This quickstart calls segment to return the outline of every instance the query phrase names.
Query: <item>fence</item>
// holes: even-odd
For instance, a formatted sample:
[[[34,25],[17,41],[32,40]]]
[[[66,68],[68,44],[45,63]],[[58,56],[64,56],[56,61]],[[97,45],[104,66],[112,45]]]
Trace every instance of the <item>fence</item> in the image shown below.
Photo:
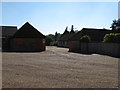
[[[120,57],[120,44],[116,43],[81,43],[80,46],[80,52],[85,53],[94,53],[108,55],[116,57]]]

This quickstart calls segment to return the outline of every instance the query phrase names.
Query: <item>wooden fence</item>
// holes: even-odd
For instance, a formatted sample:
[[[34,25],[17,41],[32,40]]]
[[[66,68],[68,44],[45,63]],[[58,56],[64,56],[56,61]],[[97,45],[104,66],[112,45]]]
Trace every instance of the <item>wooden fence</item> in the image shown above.
[[[80,43],[80,52],[85,53],[94,53],[108,55],[116,57],[120,57],[120,44],[116,43]]]

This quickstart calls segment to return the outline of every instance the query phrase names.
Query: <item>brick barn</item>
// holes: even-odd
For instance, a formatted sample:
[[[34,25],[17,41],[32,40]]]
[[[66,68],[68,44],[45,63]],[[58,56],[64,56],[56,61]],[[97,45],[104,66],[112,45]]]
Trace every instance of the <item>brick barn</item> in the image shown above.
[[[30,24],[27,22],[18,30],[17,31],[13,36],[11,39],[11,45],[10,46],[12,51],[24,51],[22,52],[26,51],[24,52],[28,51],[26,52],[37,51],[45,51],[45,36],[36,29]]]
[[[17,27],[15,26],[0,26],[0,39],[1,41],[0,42],[3,42],[1,43],[0,44],[0,49],[1,47],[2,51],[9,51],[10,49],[10,38],[14,35],[17,30]]]
[[[102,42],[105,35],[105,34],[114,33],[120,33],[120,30],[113,30],[101,29],[87,28],[83,28],[82,30],[77,33],[72,37],[70,38],[69,43],[69,51],[79,52],[80,48],[80,41],[79,41],[81,37],[85,35],[89,35],[91,38],[91,42],[93,43]]]

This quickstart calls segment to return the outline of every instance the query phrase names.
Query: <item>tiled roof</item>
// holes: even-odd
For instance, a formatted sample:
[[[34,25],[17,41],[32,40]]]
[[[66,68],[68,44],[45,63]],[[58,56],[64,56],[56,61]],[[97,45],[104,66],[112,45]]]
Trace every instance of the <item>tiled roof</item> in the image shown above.
[[[70,32],[65,30],[65,31],[61,36],[58,41],[68,41],[70,38],[71,37],[76,33],[74,31],[70,31]]]
[[[14,34],[13,38],[45,38],[45,36],[36,29],[30,24],[27,22]]]
[[[78,32],[73,36],[70,38],[70,41],[76,41],[80,40],[80,38],[84,35],[89,35],[90,36],[92,41],[99,42],[103,40],[105,34],[113,33],[117,32],[118,33],[119,32],[120,34],[120,31],[116,31],[104,29],[100,29],[88,28],[83,28],[82,30]]]
[[[17,30],[17,27],[15,26],[0,26],[0,32],[2,35],[2,37],[11,36],[13,36]]]

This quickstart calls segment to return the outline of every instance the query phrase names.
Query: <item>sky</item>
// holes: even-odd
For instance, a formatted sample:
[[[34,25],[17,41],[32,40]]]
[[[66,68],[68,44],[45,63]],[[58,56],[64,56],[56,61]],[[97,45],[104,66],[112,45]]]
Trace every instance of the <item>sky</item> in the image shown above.
[[[61,33],[62,35],[67,25],[70,32],[71,25],[74,25],[75,30],[80,30],[83,28],[105,28],[110,29],[111,24],[114,19],[118,19],[118,2],[2,2],[2,21],[1,25],[8,26],[17,26],[18,28],[18,29],[26,22],[28,22],[45,35],[52,34],[53,34],[56,32]]]

